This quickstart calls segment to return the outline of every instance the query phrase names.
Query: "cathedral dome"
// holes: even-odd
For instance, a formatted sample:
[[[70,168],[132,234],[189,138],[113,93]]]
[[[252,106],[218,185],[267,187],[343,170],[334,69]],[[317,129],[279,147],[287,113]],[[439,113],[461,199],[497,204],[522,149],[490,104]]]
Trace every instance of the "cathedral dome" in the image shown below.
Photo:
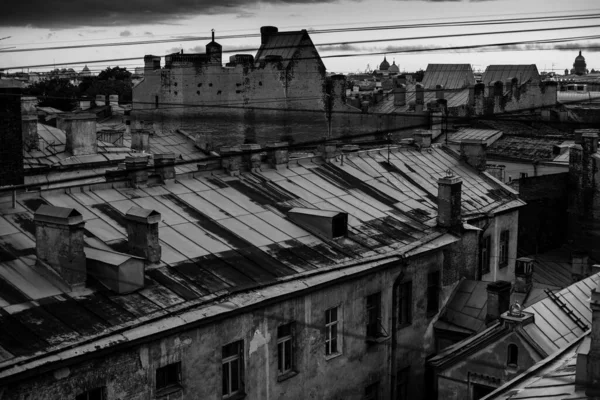
[[[389,69],[390,67],[390,65],[387,61],[385,55],[383,61],[380,65],[379,70],[385,71]]]
[[[395,63],[395,61],[392,62],[394,63],[390,66],[389,67],[388,71],[391,73],[397,73],[399,72],[399,68]]]
[[[580,75],[586,74],[586,64],[585,59],[582,55],[580,51],[578,56],[575,59],[575,61],[573,65],[574,73]]]

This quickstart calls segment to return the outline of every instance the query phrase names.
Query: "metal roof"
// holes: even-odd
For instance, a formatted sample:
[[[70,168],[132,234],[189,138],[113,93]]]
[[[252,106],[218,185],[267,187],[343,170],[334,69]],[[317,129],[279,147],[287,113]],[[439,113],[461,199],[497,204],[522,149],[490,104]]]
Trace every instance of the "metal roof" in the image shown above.
[[[216,171],[194,178],[182,178],[164,185],[136,189],[100,186],[97,190],[55,190],[18,198],[16,208],[12,208],[10,200],[0,202],[0,309],[0,372],[17,364],[22,368],[28,363],[65,348],[101,338],[130,322],[132,329],[154,317],[169,315],[180,305],[189,304],[219,293],[231,294],[261,285],[261,293],[283,278],[351,265],[409,250],[444,234],[435,228],[437,209],[437,179],[446,175],[448,168],[463,179],[463,214],[468,218],[500,209],[522,206],[503,186],[480,175],[446,150],[435,147],[428,151],[401,149],[392,152],[387,163],[387,149],[356,153],[340,162],[322,163],[320,159],[305,159],[282,170],[264,169],[234,177]],[[162,255],[160,263],[146,270],[146,286],[135,293],[114,295],[92,279],[83,293],[64,293],[36,270],[34,210],[44,204],[73,208],[80,212],[85,223],[85,246],[113,253],[128,252],[126,212],[134,206],[160,212],[159,235]],[[348,212],[348,236],[329,240],[311,234],[287,217],[285,212],[296,207]]]
[[[517,77],[519,85],[529,82],[540,82],[540,76],[537,68],[535,64],[531,64],[529,65],[489,65],[484,73],[482,77],[482,83],[484,83],[487,87],[497,81],[500,81],[504,84],[507,80]]]
[[[305,29],[300,31],[296,31],[272,33],[268,35],[266,43],[262,44],[261,45],[256,55],[255,59],[257,63],[265,60],[267,56],[281,56],[283,67],[287,68],[297,51],[303,47],[312,47],[319,61],[318,53]]]
[[[462,89],[475,84],[475,78],[470,64],[428,64],[422,82],[425,89],[435,89],[437,85],[441,85],[446,89]]]
[[[449,142],[453,142],[458,144],[464,140],[479,139],[483,140],[488,146],[498,139],[502,136],[502,131],[489,129],[465,128],[461,128],[456,132],[449,135],[448,140]]]
[[[410,112],[411,104],[414,104],[416,96],[415,93],[415,85],[408,83],[406,91],[406,104],[403,106],[398,106],[394,105],[394,96],[393,91],[386,92],[381,102],[373,106],[370,111],[374,113],[397,113]],[[467,107],[469,100],[469,88],[462,89],[444,90],[444,98],[447,102],[447,108]],[[435,90],[427,89],[424,90],[424,110],[428,110],[428,103],[437,100]]]

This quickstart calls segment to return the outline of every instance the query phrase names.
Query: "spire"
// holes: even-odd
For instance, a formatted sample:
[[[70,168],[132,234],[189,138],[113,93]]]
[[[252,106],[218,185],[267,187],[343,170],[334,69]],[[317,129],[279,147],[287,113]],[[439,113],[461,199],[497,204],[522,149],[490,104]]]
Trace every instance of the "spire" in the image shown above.
[[[213,29],[211,30],[212,34],[212,40],[214,43],[215,37],[215,30]]]
[[[582,56],[582,52],[581,49],[579,52],[579,56]]]

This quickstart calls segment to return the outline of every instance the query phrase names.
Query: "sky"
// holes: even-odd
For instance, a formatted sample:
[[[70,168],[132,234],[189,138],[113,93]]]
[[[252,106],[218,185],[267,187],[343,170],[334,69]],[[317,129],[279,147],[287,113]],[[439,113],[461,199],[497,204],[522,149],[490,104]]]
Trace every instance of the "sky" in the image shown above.
[[[307,29],[329,72],[353,73],[376,69],[385,56],[390,63],[395,62],[401,70],[410,72],[425,68],[430,63],[468,63],[477,71],[491,64],[537,64],[539,70],[561,72],[570,67],[581,48],[589,69],[600,69],[600,2],[593,0],[337,0],[328,1],[308,0],[132,0],[120,1],[76,0],[22,0],[13,2],[0,13],[0,39],[0,67],[12,72],[50,70],[52,66],[72,68],[79,72],[85,64],[95,73],[109,66],[121,66],[130,69],[143,65],[144,54],[163,55],[182,50],[186,53],[205,51],[212,29],[224,52],[224,60],[238,52],[255,54],[260,44],[259,32],[262,25],[277,26],[280,31]],[[449,26],[409,27],[405,25],[475,21],[501,21],[506,19],[554,17],[559,19],[551,21],[471,26]],[[431,51],[432,48],[480,45],[505,44],[500,47]],[[530,42],[541,40],[590,37],[595,35],[599,37],[543,44]],[[592,18],[567,20],[566,16],[595,14]],[[518,32],[498,34],[493,32],[538,29],[534,32]],[[337,32],[319,33],[310,31],[336,28]],[[80,48],[56,49],[64,46],[88,46]],[[153,43],[126,45],[122,44],[144,41]],[[73,61],[79,64],[64,66],[59,64]],[[91,61],[125,59],[131,60],[93,62]],[[51,65],[37,68],[26,68],[38,65]]]

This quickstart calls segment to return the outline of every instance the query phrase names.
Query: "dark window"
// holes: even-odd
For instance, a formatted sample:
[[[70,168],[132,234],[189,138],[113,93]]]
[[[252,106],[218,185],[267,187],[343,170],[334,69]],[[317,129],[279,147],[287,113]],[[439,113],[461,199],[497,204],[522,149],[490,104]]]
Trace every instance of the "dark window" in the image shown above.
[[[396,383],[396,400],[409,400],[408,393],[408,388],[410,373],[410,367],[405,367],[407,368],[399,369],[397,374]]]
[[[181,384],[181,362],[171,364],[167,365],[156,370],[156,389],[157,391],[177,385]]]
[[[179,93],[176,91],[174,91],[174,95],[177,95]]]
[[[338,307],[334,307],[325,311],[325,345],[326,349],[325,354],[328,355],[336,354],[341,352],[339,346],[339,340],[338,336],[339,332],[338,327]]]
[[[365,394],[364,399],[367,400],[378,400],[379,398],[379,382],[376,382],[367,386],[365,389]]]
[[[176,81],[174,84],[174,86],[177,86],[178,85]]]
[[[155,97],[155,108],[159,108],[159,98],[157,94]]]
[[[427,316],[430,317],[436,314],[438,310],[439,304],[439,287],[440,275],[439,271],[428,273],[427,301]]]
[[[220,95],[222,92],[220,89],[217,93],[217,95]]]
[[[229,397],[238,393],[243,392],[243,341],[236,341],[238,342],[231,343],[222,347],[222,393],[223,397]]]
[[[518,346],[514,344],[510,344],[508,347],[507,352],[507,366],[512,367],[517,367],[518,365]]]
[[[202,83],[198,83],[197,87],[201,87],[202,85]]]
[[[262,86],[262,81],[259,81],[259,86]]]
[[[478,384],[473,384],[473,400],[478,400],[484,397],[494,391],[496,388]]]
[[[293,327],[292,323],[278,326],[277,333],[278,371],[278,375],[283,375],[292,371],[293,367]]]
[[[197,91],[197,95],[200,95],[200,91]]]
[[[212,87],[212,83],[209,83],[209,87]]]
[[[398,323],[399,327],[411,324],[412,320],[412,281],[408,281],[400,284],[398,288]]]
[[[520,178],[523,179],[521,178],[526,178],[528,177],[528,173],[520,173]]]
[[[499,252],[499,267],[505,267],[508,265],[509,243],[509,231],[505,230],[500,233]]]
[[[482,275],[490,272],[491,250],[491,236],[487,236],[482,239],[480,259],[481,271]]]
[[[100,387],[98,388],[92,389],[80,394],[76,396],[76,400],[105,400],[106,398],[106,394],[105,387]]]
[[[366,309],[367,313],[367,337],[373,337],[373,338],[381,336],[381,322],[380,324],[381,316],[381,296],[380,292],[373,294],[366,297],[367,303]]]

